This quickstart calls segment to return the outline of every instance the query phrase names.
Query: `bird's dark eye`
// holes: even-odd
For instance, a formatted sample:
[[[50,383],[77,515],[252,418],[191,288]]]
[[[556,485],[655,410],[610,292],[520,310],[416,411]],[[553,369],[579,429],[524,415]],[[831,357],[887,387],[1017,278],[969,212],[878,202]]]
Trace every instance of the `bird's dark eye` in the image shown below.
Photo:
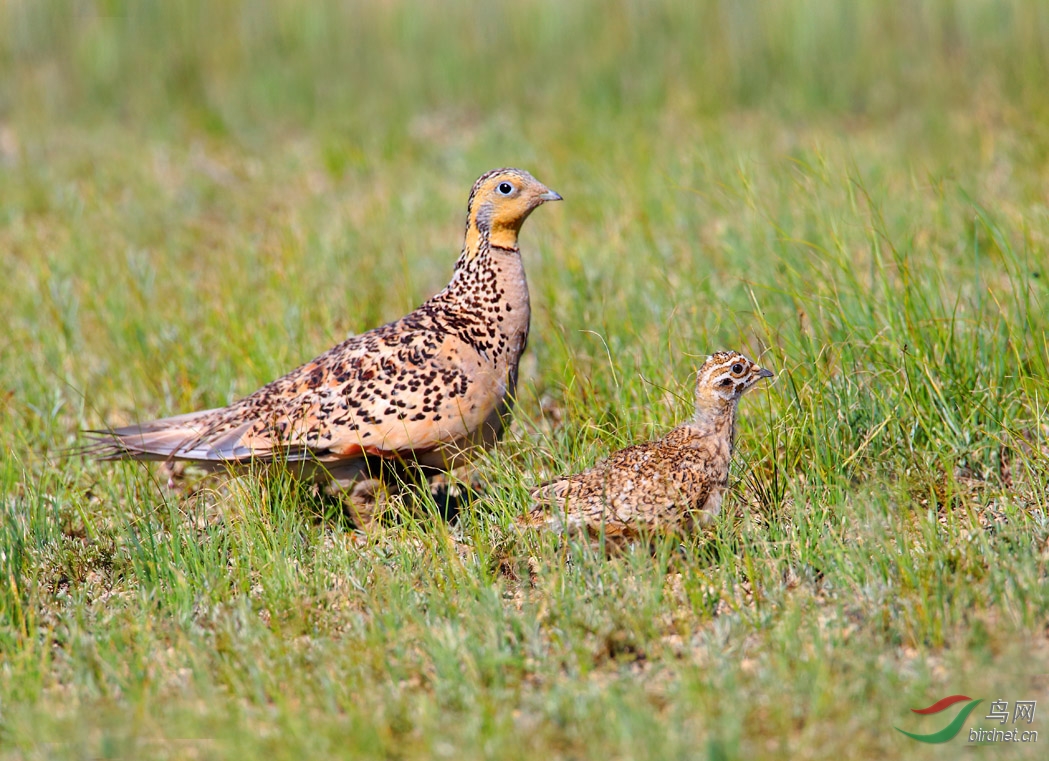
[[[497,188],[499,193],[503,195],[510,195],[513,190],[513,186],[508,182],[501,182]]]
[[[739,363],[735,363],[731,369],[732,373],[737,375],[743,373],[743,366]]]

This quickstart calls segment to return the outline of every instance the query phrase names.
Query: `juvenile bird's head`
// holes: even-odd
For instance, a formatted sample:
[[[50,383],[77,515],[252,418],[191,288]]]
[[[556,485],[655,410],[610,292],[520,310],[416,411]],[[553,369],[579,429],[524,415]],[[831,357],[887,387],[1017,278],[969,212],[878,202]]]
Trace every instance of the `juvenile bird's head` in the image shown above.
[[[734,407],[740,398],[761,380],[774,376],[772,372],[759,366],[744,355],[733,351],[721,351],[710,356],[698,371],[695,395],[697,411],[714,410]]]
[[[490,171],[481,176],[474,185],[469,196],[464,252],[468,257],[475,254],[486,244],[516,251],[518,233],[523,222],[533,210],[545,202],[561,200],[561,196],[548,188],[525,171],[513,168],[504,168]]]

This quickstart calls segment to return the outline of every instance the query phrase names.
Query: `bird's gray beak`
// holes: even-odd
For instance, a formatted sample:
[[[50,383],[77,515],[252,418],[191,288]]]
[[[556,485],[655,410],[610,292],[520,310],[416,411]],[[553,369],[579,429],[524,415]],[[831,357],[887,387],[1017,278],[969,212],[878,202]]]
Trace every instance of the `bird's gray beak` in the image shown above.
[[[762,368],[758,374],[758,379],[770,378],[774,377],[774,373],[768,369]]]
[[[545,193],[540,194],[538,197],[544,202],[549,201],[559,201],[563,200],[562,196],[556,192],[548,189]]]

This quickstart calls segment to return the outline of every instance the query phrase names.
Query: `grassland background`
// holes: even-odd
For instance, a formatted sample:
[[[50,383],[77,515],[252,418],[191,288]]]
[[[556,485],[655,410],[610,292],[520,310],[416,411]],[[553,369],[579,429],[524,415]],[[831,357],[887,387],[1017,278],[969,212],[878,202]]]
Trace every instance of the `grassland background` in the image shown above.
[[[956,692],[989,699],[1049,699],[1047,282],[1049,278],[1049,5],[1013,0],[630,2],[132,3],[6,1],[0,15],[0,758],[484,757],[733,758],[957,757],[963,738],[941,748],[919,746],[891,729],[936,730],[907,711]],[[353,333],[398,316],[444,285],[459,248],[466,191],[478,173],[501,164],[524,166],[566,197],[530,218],[522,238],[535,309],[516,422],[504,445],[477,464],[486,492],[452,530],[438,520],[392,526],[363,539],[286,482],[239,481],[192,496],[164,491],[147,470],[63,458],[79,429],[227,403]],[[708,350],[745,348],[779,373],[774,385],[743,404],[736,494],[715,530],[679,548],[603,560],[532,537],[506,540],[501,531],[525,506],[528,485],[664,429],[688,413],[690,371]],[[1039,705],[1040,746],[1003,749],[1000,757],[1043,757],[1049,702]]]

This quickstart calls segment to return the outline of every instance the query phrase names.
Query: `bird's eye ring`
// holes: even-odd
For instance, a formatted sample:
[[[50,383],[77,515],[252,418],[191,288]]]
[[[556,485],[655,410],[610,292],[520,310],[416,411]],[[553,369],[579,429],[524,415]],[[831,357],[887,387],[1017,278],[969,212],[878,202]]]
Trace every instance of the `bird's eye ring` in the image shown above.
[[[505,195],[510,195],[514,189],[512,184],[508,182],[503,182],[499,184],[497,189],[500,194]]]
[[[743,372],[743,366],[739,363],[735,363],[737,364],[732,365],[731,369],[732,373],[738,375]]]

